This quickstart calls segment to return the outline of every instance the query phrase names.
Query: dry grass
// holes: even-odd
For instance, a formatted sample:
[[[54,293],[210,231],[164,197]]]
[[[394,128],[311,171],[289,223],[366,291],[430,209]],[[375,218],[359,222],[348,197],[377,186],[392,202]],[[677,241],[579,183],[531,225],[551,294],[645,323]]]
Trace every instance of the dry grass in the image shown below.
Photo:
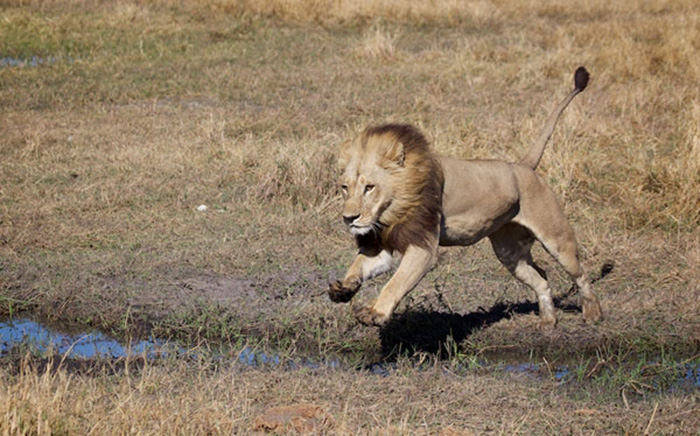
[[[390,59],[397,55],[395,44],[398,35],[390,33],[381,24],[369,27],[365,32],[362,45],[358,47],[357,51],[360,56],[365,56],[372,60],[377,59]]]
[[[366,372],[242,370],[236,367],[215,368],[195,364],[145,365],[139,361],[129,363],[115,375],[108,367],[86,376],[67,370],[57,362],[39,366],[33,359],[24,359],[16,373],[0,368],[0,431],[4,434],[251,434],[257,417],[270,407],[307,403],[320,405],[332,418],[331,434],[456,434],[493,432],[506,433],[587,434],[591,433],[662,434],[687,431],[697,425],[698,395],[669,394],[638,396],[632,387],[616,401],[601,404],[599,387],[587,386],[574,390],[553,381],[532,379],[524,375],[448,375],[439,367],[418,371],[409,367],[401,367],[389,377],[374,376]]]
[[[700,342],[700,234],[700,58],[700,9],[694,1],[583,2],[329,1],[132,1],[2,1],[0,39],[3,56],[46,59],[40,66],[0,67],[0,312],[31,311],[46,319],[122,333],[144,323],[161,335],[192,339],[260,340],[290,353],[344,354],[355,360],[384,359],[400,348],[433,355],[456,339],[459,354],[509,350],[554,354],[573,349],[588,353],[609,349],[656,352],[671,349],[689,358]],[[607,312],[607,322],[593,327],[580,324],[580,314],[564,313],[557,332],[540,333],[524,300],[533,298],[496,263],[488,245],[441,251],[441,261],[401,307],[392,329],[379,332],[357,326],[345,307],[330,305],[323,293],[329,278],[341,274],[352,255],[352,241],[339,222],[334,161],[338,144],[368,124],[395,121],[414,123],[424,130],[439,152],[460,157],[518,159],[526,150],[553,104],[569,90],[573,70],[582,63],[592,72],[592,83],[563,116],[539,170],[559,195],[581,241],[583,259],[593,276],[605,262],[615,262],[615,272],[595,284]],[[492,429],[512,432],[529,424],[543,432],[558,426],[545,401],[575,401],[545,387],[489,379],[499,393],[480,404],[480,390],[458,407],[436,411],[412,400],[421,388],[450,403],[460,389],[484,382],[476,376],[459,380],[442,394],[418,379],[413,392],[385,394],[378,386],[397,385],[410,379],[367,380],[354,374],[334,373],[317,386],[298,374],[282,374],[279,391],[255,371],[233,383],[222,374],[201,376],[208,384],[200,394],[185,388],[178,369],[150,368],[136,379],[91,378],[29,371],[21,380],[5,373],[2,415],[39,425],[38,408],[47,407],[47,425],[79,429],[102,424],[72,411],[84,410],[150,414],[153,433],[175,424],[241,430],[263,406],[297,400],[282,388],[328,405],[341,429],[397,428],[412,432],[425,419],[436,429],[486,414]],[[610,399],[574,419],[600,430],[643,432],[655,408],[651,401],[629,411]],[[346,383],[371,392],[374,408],[334,403]],[[697,399],[679,396],[657,411],[651,425],[682,420],[681,408]],[[549,270],[554,288],[563,293],[570,284],[541,250],[535,254]],[[219,398],[210,421],[190,420],[193,404]],[[173,385],[175,405],[158,392],[136,389],[141,382]],[[488,414],[506,407],[512,391],[535,402],[513,402],[509,419]],[[381,407],[383,394],[406,403],[405,413]],[[371,298],[384,281],[370,282],[362,298]],[[237,403],[224,395],[229,388],[244,400]],[[128,422],[105,421],[126,433]],[[250,392],[270,392],[264,401]]]

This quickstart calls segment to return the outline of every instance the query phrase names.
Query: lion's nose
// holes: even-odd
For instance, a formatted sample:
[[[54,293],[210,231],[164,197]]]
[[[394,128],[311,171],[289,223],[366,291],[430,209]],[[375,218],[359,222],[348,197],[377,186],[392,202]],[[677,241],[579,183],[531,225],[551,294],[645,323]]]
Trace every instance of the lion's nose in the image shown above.
[[[361,215],[357,214],[359,215],[354,215],[350,216],[346,215],[343,215],[343,220],[346,225],[350,225]]]

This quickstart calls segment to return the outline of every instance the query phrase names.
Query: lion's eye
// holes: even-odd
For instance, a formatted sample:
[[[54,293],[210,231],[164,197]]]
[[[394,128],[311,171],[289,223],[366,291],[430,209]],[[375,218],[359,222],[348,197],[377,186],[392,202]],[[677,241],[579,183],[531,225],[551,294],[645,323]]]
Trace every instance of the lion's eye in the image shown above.
[[[344,193],[346,193],[348,190],[348,186],[344,184],[340,186],[342,187],[341,188]]]
[[[366,185],[364,191],[366,193],[367,193],[371,192],[374,188],[376,186],[372,185]]]

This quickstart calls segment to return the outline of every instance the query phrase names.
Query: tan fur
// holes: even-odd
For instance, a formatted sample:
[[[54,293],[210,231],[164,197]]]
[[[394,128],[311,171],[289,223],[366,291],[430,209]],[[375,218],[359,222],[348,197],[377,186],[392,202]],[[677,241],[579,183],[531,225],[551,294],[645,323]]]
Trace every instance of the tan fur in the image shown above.
[[[344,196],[343,219],[356,237],[359,253],[343,280],[330,284],[329,295],[334,302],[347,302],[355,295],[363,281],[389,269],[393,253],[403,256],[397,270],[371,306],[355,307],[355,316],[365,325],[381,325],[387,321],[403,296],[417,284],[434,263],[438,246],[467,246],[488,236],[498,258],[515,277],[532,288],[538,297],[542,325],[553,326],[556,320],[551,294],[544,272],[534,263],[529,251],[536,239],[562,266],[581,290],[584,320],[595,321],[602,319],[602,310],[578,260],[575,236],[553,194],[534,171],[559,116],[574,96],[585,89],[589,74],[581,67],[576,73],[576,87],[550,116],[540,137],[520,164],[493,160],[463,160],[434,156],[421,132],[411,126],[392,124],[367,128],[355,141],[344,145],[339,158],[341,188]]]

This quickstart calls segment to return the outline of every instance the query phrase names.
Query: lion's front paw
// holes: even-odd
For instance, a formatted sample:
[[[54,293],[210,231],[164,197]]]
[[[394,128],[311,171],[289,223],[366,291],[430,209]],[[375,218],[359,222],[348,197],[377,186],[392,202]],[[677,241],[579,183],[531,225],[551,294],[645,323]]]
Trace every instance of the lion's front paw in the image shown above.
[[[389,317],[386,315],[377,312],[373,307],[367,306],[354,306],[353,310],[355,318],[362,324],[366,326],[381,326],[385,324]]]
[[[330,283],[328,291],[329,298],[336,303],[345,303],[349,302],[358,291],[362,282],[357,281],[353,281],[346,285],[342,281],[338,280]]]

